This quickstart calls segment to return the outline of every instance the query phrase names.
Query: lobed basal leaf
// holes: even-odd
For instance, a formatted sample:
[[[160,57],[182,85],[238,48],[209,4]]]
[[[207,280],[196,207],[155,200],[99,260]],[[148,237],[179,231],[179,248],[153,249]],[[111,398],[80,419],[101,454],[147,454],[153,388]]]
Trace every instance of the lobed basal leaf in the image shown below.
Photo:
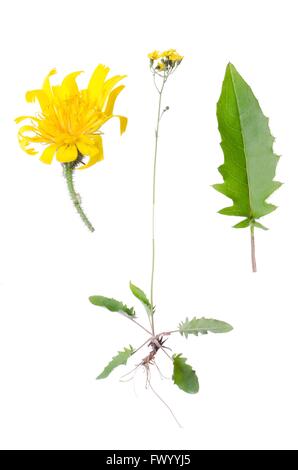
[[[103,371],[97,378],[97,380],[102,379],[103,379],[109,376],[112,371],[117,367],[121,365],[126,365],[128,360],[134,352],[134,350],[131,345],[127,348],[124,348],[124,350],[117,353],[108,364]]]
[[[195,371],[193,370],[191,366],[186,363],[186,359],[180,354],[174,354],[172,358],[173,360],[173,373],[172,378],[174,382],[179,388],[187,393],[193,394],[199,392],[199,383],[198,378]]]
[[[132,293],[143,305],[148,315],[150,315],[152,314],[154,310],[151,304],[143,290],[142,290],[131,282],[130,283],[130,289]]]
[[[96,295],[98,296],[91,296],[89,297],[89,301],[94,305],[98,306],[103,307],[113,312],[117,312],[126,314],[131,317],[135,316],[135,311],[133,307],[129,308],[128,306],[121,302],[115,299]]]
[[[208,332],[217,333],[225,333],[233,330],[233,327],[229,324],[225,322],[214,319],[210,319],[202,317],[203,318],[197,318],[195,317],[189,321],[188,317],[184,322],[179,323],[179,332],[187,338],[189,334],[192,334],[198,336],[198,334],[207,334]]]

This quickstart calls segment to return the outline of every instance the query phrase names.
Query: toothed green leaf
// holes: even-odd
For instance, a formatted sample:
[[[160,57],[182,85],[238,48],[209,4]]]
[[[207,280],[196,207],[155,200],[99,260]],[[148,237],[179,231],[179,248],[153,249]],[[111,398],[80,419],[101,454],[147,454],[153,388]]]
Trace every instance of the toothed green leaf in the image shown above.
[[[245,228],[250,226],[251,224],[251,220],[247,218],[240,222],[234,225],[233,228]]]
[[[201,318],[197,318],[195,317],[189,321],[188,317],[184,322],[179,323],[179,332],[187,338],[189,334],[192,334],[198,336],[198,334],[207,334],[208,332],[217,333],[225,333],[233,330],[233,327],[229,324],[225,322],[213,319]]]
[[[191,366],[186,363],[186,359],[180,354],[174,354],[172,360],[173,358],[173,364],[174,366],[172,378],[175,384],[181,389],[187,393],[193,394],[199,392],[199,384],[198,379],[196,373]]]
[[[232,200],[234,205],[221,209],[218,213],[234,216],[242,216],[247,218],[235,226],[235,228],[245,228],[256,220],[275,210],[276,206],[266,202],[267,198],[277,189],[281,186],[280,182],[274,180],[277,163],[279,158],[273,151],[273,145],[274,139],[271,134],[268,124],[268,119],[263,114],[258,102],[251,89],[231,63],[227,65],[220,98],[217,105],[217,114],[219,131],[222,139],[221,144],[224,155],[224,163],[218,169],[225,182],[221,184],[215,184],[214,188]],[[264,228],[255,223],[255,227]]]
[[[112,358],[112,359],[102,372],[97,378],[97,380],[102,379],[103,379],[109,376],[112,371],[117,367],[121,365],[126,365],[127,361],[131,356],[134,352],[134,350],[131,345],[129,348],[124,348],[124,350],[117,353],[117,355]]]
[[[91,296],[90,298],[89,296],[89,301],[94,305],[106,308],[111,311],[114,312],[124,313],[130,316],[135,316],[135,312],[133,307],[131,308],[127,307],[126,305],[119,301],[115,300],[115,299],[102,296]]]
[[[254,221],[253,225],[256,227],[266,231],[269,229],[262,224],[258,222]]]
[[[153,311],[151,304],[146,295],[140,288],[130,282],[130,289],[133,294],[137,299],[141,301],[141,302],[145,308],[148,314],[151,315]]]

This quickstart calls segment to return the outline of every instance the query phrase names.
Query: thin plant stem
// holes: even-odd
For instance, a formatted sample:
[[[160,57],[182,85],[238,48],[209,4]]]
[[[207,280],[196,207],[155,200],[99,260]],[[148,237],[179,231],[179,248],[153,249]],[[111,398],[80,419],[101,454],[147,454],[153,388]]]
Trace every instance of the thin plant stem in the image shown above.
[[[157,89],[159,96],[158,105],[157,120],[155,132],[155,146],[154,153],[153,176],[152,204],[152,255],[151,278],[150,301],[152,309],[151,310],[151,321],[152,335],[155,336],[154,321],[154,286],[155,264],[155,213],[156,191],[156,173],[157,161],[158,147],[159,127],[162,114],[161,109],[162,99],[162,95],[165,83],[167,78],[164,73],[162,84],[160,89]]]
[[[250,226],[251,244],[251,254],[252,270],[253,272],[257,272],[256,258],[255,247],[255,241],[254,230],[254,226],[252,223]]]
[[[149,343],[150,340],[151,342],[151,336],[148,340],[147,338],[147,341],[146,341],[133,352],[133,354],[135,354],[140,350],[147,344]]]
[[[126,316],[126,317],[138,326],[148,333],[150,336],[151,338],[151,332],[148,330],[142,325],[132,318],[128,316]]]
[[[171,357],[162,346],[161,349],[171,361],[172,363],[173,361],[173,359]]]
[[[79,196],[76,192],[74,186],[74,181],[73,176],[74,168],[72,164],[70,163],[66,163],[63,165],[64,171],[64,175],[66,180],[69,193],[74,206],[81,218],[84,223],[91,232],[95,230],[82,208]]]

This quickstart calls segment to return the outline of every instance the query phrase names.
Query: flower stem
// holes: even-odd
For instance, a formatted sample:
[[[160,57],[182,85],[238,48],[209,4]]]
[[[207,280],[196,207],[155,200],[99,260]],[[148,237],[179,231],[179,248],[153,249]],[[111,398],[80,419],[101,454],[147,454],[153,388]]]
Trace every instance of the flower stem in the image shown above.
[[[79,196],[76,192],[74,186],[74,180],[73,176],[74,168],[72,164],[73,163],[66,163],[64,164],[63,165],[64,171],[64,175],[66,180],[68,189],[70,196],[71,199],[76,209],[82,220],[87,227],[91,232],[94,232],[94,228],[84,212],[81,206],[81,204]]]
[[[252,224],[250,225],[251,243],[251,254],[252,270],[253,272],[257,272],[256,258],[255,249],[255,244],[254,229],[254,225]]]
[[[152,255],[151,280],[150,301],[152,309],[151,310],[151,325],[153,337],[155,335],[154,326],[154,286],[155,264],[155,212],[156,190],[156,171],[157,161],[158,147],[159,127],[162,114],[161,109],[162,98],[162,94],[166,80],[166,76],[164,75],[162,84],[160,89],[157,88],[159,95],[158,105],[157,120],[155,132],[155,148],[154,153],[153,176],[152,204]]]

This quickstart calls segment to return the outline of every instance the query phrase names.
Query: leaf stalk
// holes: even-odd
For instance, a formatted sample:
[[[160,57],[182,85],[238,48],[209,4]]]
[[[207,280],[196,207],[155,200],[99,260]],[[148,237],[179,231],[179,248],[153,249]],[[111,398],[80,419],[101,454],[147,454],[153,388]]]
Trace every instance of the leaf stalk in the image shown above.
[[[251,244],[251,256],[252,270],[254,273],[257,272],[256,255],[255,248],[255,244],[254,227],[255,229],[254,224],[251,224],[250,226]]]

